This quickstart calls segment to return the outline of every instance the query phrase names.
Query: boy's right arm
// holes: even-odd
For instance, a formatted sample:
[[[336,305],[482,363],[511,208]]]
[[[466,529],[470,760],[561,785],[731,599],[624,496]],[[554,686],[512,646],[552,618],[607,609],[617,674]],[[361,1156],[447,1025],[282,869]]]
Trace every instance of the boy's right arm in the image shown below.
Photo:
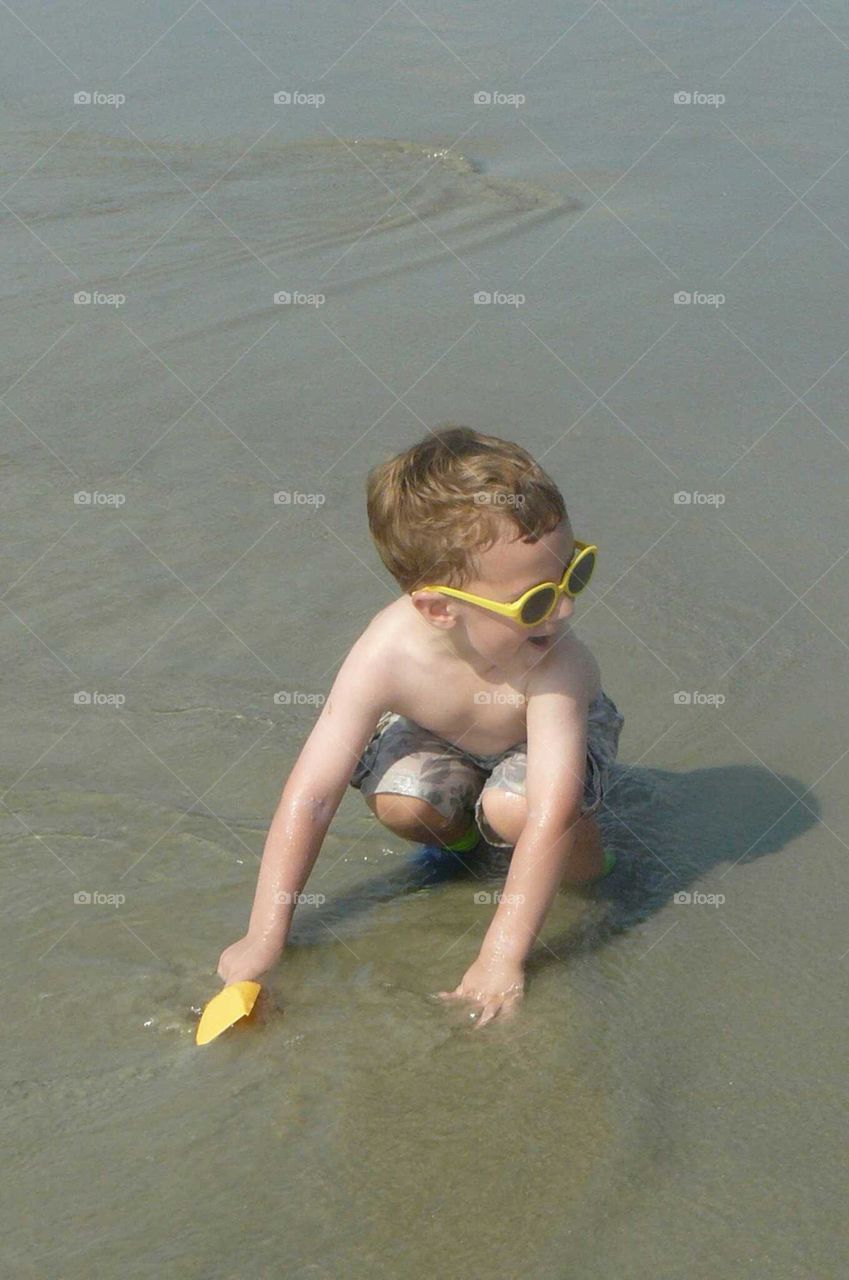
[[[331,820],[347,788],[356,763],[372,734],[381,713],[392,705],[391,669],[369,627],[353,646],[340,669],[323,708],[285,784],[266,839],[247,935],[222,952],[217,973],[227,983],[256,978],[277,962],[287,939],[295,906],[311,872]]]

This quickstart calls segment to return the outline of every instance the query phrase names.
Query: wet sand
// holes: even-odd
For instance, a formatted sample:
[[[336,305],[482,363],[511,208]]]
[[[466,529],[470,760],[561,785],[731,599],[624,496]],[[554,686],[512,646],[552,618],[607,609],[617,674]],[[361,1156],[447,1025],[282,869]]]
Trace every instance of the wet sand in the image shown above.
[[[7,705],[2,764],[7,1147],[3,1257],[9,1275],[289,1279],[434,1276],[835,1278],[843,1274],[847,779],[846,287],[849,258],[842,104],[848,29],[843,11],[742,5],[733,12],[594,7],[390,9],[328,8],[62,14],[9,16],[4,68],[3,475],[7,515],[1,590]],[[477,1033],[431,994],[460,980],[490,920],[475,893],[499,887],[504,862],[484,855],[461,872],[382,830],[353,790],[343,800],[307,889],[325,900],[300,909],[284,962],[266,983],[255,1020],[203,1051],[192,1043],[199,1007],[217,990],[217,955],[245,929],[264,837],[281,788],[345,654],[370,617],[398,593],[370,545],[363,494],[368,467],[448,420],[522,442],[560,483],[578,536],[600,544],[599,569],[575,617],[626,720],[603,829],[620,864],[604,887],[560,896],[546,925],[519,1018]],[[74,92],[125,94],[125,104],[73,104]],[[278,91],[325,95],[322,105],[273,103]],[[475,92],[526,98],[475,105]]]

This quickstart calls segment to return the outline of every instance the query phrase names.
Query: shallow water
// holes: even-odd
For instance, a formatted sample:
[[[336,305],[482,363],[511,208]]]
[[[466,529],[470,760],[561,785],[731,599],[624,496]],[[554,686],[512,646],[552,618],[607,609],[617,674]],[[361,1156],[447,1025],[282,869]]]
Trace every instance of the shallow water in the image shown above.
[[[431,1277],[839,1277],[845,1248],[845,985],[847,566],[846,170],[841,110],[847,19],[837,6],[690,8],[455,5],[451,11],[355,5],[42,14],[17,8],[4,53],[4,538],[2,587],[7,709],[2,761],[6,986],[4,1260],[8,1274],[44,1277]],[[349,644],[396,591],[369,542],[363,495],[368,467],[448,420],[523,442],[561,484],[577,534],[601,544],[600,569],[576,616],[626,721],[604,828],[620,866],[604,887],[560,896],[548,920],[519,1017],[477,1033],[431,994],[458,982],[490,920],[474,894],[499,888],[505,865],[494,854],[457,867],[383,832],[354,791],[345,796],[308,887],[325,901],[301,908],[284,962],[265,984],[256,1018],[201,1052],[192,1038],[222,948],[244,931],[265,833],[282,785]],[[80,88],[127,95],[122,107],[72,105]],[[321,108],[273,105],[276,90],[326,94]],[[473,105],[478,90],[526,94],[523,107]],[[679,90],[726,94],[721,107],[672,102]],[[724,303],[674,304],[676,290],[724,295]],[[522,305],[474,303],[478,291],[525,295]],[[124,295],[124,305],[74,303],[76,292]],[[324,295],[323,305],[274,303],[275,293]]]

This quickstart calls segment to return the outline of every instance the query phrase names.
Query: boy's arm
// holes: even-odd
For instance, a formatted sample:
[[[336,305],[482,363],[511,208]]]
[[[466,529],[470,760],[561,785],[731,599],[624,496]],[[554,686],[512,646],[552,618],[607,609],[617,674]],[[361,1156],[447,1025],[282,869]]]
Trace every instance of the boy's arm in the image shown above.
[[[524,963],[544,923],[562,881],[565,867],[575,841],[575,824],[580,820],[586,762],[587,715],[592,671],[587,665],[569,673],[553,663],[541,663],[547,670],[537,672],[527,691],[527,731],[528,753],[526,784],[527,820],[513,852],[503,892],[478,956],[453,995],[476,998],[482,1005],[479,1027],[521,995],[524,978]]]
[[[320,715],[286,781],[266,838],[247,935],[223,952],[217,970],[226,983],[258,977],[275,963],[284,948],[297,900],[308,879],[333,816],[347,788],[358,759],[392,697],[388,682],[391,670],[368,628],[350,651],[338,673]]]

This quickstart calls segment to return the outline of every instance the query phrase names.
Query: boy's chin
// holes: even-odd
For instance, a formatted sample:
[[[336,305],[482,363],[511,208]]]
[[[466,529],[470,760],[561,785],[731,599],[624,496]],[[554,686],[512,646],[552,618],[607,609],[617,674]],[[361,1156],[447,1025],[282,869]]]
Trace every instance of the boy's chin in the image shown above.
[[[541,656],[541,652],[527,643],[527,637],[523,636],[506,640],[495,641],[491,638],[478,640],[470,635],[467,642],[476,654],[479,661],[495,667],[505,668],[523,659]]]
[[[527,647],[521,642],[517,645],[497,645],[483,643],[471,645],[480,661],[494,666],[503,667],[515,661],[519,653]]]
[[[543,637],[528,637],[523,646],[526,649],[538,654],[542,654],[550,650],[553,646],[555,639],[554,635],[550,635]]]
[[[531,663],[540,658],[545,651],[529,644],[526,638],[512,644],[497,651],[491,651],[487,654],[488,660],[503,668],[508,668],[518,663]]]

